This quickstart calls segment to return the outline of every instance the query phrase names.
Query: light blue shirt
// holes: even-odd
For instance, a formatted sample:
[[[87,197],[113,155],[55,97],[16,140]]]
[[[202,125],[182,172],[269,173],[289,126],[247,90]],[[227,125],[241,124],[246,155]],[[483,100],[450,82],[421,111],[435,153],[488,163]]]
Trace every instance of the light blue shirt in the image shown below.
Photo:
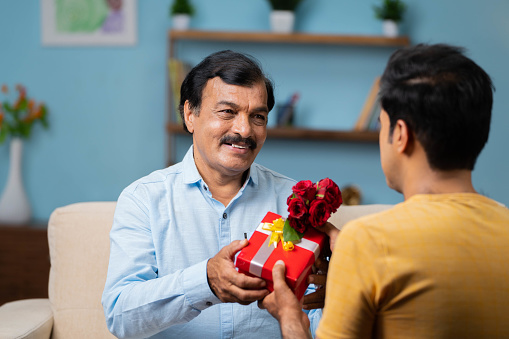
[[[255,302],[247,306],[234,303],[222,303],[212,292],[207,281],[206,265],[208,260],[233,241],[243,239],[245,233],[250,236],[268,211],[287,216],[287,198],[295,181],[257,164],[252,164],[248,179],[227,207],[213,198],[195,165],[191,146],[182,162],[168,168],[156,171],[128,186],[119,196],[110,237],[111,244],[108,274],[102,301],[108,327],[113,334],[121,338],[258,338],[280,338],[280,330],[277,321],[265,310],[260,310]]]

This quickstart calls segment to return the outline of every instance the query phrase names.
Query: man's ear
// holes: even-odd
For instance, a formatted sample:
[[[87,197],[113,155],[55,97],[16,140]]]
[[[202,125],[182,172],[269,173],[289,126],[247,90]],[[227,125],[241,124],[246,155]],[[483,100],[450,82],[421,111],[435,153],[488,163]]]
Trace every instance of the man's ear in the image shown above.
[[[194,131],[194,118],[196,117],[193,111],[190,107],[189,99],[188,101],[187,99],[184,105],[184,119],[187,129],[190,133],[193,133]]]
[[[412,152],[413,146],[413,136],[412,132],[409,127],[405,121],[400,119],[396,123],[393,133],[393,143],[398,153],[405,153],[407,154]]]

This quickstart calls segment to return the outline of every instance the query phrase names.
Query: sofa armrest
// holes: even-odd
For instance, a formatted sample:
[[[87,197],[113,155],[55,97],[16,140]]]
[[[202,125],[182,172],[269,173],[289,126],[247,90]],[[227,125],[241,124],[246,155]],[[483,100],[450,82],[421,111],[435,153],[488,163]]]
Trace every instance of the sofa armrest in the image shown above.
[[[53,315],[50,304],[49,299],[27,299],[6,303],[0,307],[0,338],[5,339],[15,338],[18,339],[24,338],[35,339],[49,339],[50,337],[53,325]]]

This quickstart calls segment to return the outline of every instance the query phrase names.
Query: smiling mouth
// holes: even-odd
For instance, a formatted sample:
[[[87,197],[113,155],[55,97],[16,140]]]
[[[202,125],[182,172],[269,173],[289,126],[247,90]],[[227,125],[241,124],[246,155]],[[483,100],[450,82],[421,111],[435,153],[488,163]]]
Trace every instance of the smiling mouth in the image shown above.
[[[240,145],[234,144],[227,144],[235,148],[242,149],[246,149],[249,147]]]
[[[234,135],[227,135],[221,138],[220,143],[222,145],[224,144],[236,149],[241,150],[245,150],[249,149],[254,150],[257,148],[257,144],[255,140],[254,139],[250,137],[246,138],[242,138],[240,135],[236,134]]]

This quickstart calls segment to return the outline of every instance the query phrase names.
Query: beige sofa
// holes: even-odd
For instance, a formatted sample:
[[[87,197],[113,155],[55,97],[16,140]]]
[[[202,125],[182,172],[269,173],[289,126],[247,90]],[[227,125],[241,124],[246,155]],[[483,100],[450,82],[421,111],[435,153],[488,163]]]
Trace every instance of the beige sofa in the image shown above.
[[[84,338],[88,339],[115,338],[108,332],[100,300],[106,277],[109,255],[109,233],[112,223],[115,206],[115,202],[89,202],[73,204],[56,209],[50,217],[48,228],[48,237],[51,261],[49,284],[49,299],[30,299],[7,303],[0,307],[0,339],[21,338],[30,338],[77,339]],[[390,205],[363,205],[359,206],[342,206],[330,221],[340,229],[348,220],[387,209]]]

